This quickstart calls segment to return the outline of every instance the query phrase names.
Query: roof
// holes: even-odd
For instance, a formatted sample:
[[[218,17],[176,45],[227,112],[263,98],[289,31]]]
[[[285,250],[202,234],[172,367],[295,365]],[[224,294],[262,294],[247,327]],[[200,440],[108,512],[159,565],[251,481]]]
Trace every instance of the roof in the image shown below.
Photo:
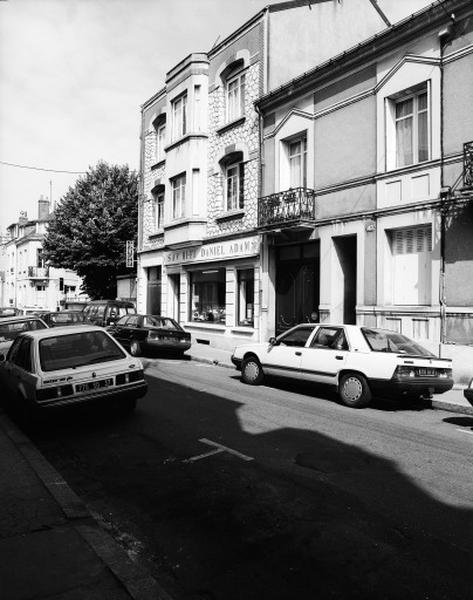
[[[82,325],[76,325],[61,327],[48,328],[44,329],[21,332],[20,335],[30,337],[37,340],[46,339],[52,337],[57,337],[63,335],[71,335],[75,333],[101,332],[106,333],[106,330],[102,327],[91,325]]]
[[[275,89],[262,96],[255,102],[256,106],[263,108],[283,100],[288,96],[294,96],[294,93],[301,94],[308,92],[312,86],[332,74],[335,70],[350,69],[355,67],[362,63],[366,66],[366,61],[386,51],[394,43],[398,46],[406,40],[414,39],[427,28],[431,29],[443,25],[449,21],[451,13],[472,7],[471,0],[437,0],[431,4],[354,46],[292,79]]]

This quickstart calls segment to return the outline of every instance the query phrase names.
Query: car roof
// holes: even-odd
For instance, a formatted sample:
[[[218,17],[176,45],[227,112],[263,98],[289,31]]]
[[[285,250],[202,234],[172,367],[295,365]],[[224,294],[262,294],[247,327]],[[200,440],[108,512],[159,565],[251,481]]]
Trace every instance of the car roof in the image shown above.
[[[44,339],[50,337],[57,337],[63,335],[69,335],[75,333],[84,333],[97,331],[105,333],[105,329],[102,327],[91,325],[81,325],[76,325],[64,327],[56,327],[44,329],[27,331],[21,333],[20,335],[32,337],[34,339]]]
[[[112,304],[129,307],[134,307],[135,305],[134,303],[130,301],[116,300],[110,300],[105,299],[101,300],[96,300],[88,302],[87,305]]]
[[[13,316],[2,317],[1,322],[2,325],[6,323],[9,323],[22,322],[26,320],[36,320],[40,321],[44,323],[40,317],[40,316],[33,314],[29,314],[25,315],[21,315]]]

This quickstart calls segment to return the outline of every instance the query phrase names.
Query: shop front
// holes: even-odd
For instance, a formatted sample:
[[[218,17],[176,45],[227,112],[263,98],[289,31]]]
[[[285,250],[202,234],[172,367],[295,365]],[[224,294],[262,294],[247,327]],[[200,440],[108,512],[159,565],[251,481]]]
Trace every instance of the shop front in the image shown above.
[[[177,319],[193,336],[199,342],[221,348],[232,349],[236,344],[254,340],[258,341],[259,326],[258,321],[260,310],[259,304],[260,288],[260,236],[248,236],[178,250],[164,251],[163,256],[162,300],[163,312]]]

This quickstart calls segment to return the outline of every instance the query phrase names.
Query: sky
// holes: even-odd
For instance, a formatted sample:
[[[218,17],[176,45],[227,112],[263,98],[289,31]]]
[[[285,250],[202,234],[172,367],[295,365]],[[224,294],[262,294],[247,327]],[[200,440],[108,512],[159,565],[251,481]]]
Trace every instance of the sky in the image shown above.
[[[12,223],[18,221],[19,211],[26,211],[30,219],[37,218],[37,202],[40,196],[52,199],[53,206],[89,167],[101,160],[139,170],[140,106],[164,85],[165,73],[191,52],[205,52],[266,6],[270,0],[0,0],[0,235]],[[391,22],[395,22],[432,2],[424,0],[377,0]]]

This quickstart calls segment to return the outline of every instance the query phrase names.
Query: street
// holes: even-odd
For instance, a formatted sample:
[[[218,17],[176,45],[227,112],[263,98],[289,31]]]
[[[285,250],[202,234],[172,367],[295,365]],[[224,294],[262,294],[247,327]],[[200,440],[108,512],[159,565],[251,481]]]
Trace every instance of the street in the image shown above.
[[[241,384],[238,371],[186,360],[145,359],[149,391],[132,416],[113,416],[88,412],[61,417],[33,434],[34,443],[132,557],[142,560],[173,598],[199,599],[408,598],[464,599],[471,595],[473,491],[473,418],[417,405],[403,407],[393,402],[381,402],[360,411],[338,405],[332,392],[317,388],[274,381],[258,388]]]

